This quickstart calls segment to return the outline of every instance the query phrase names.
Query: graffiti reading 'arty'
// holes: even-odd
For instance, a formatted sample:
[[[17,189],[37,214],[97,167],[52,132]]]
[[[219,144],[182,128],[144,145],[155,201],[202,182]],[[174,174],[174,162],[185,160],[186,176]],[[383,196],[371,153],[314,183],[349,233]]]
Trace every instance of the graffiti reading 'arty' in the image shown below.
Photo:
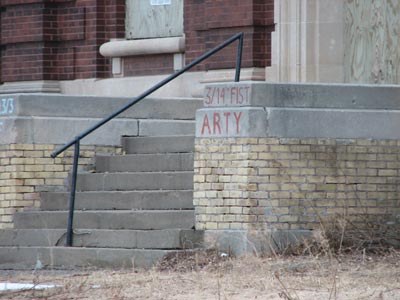
[[[13,114],[14,112],[14,99],[12,98],[2,98],[0,101],[0,115],[4,115]]]
[[[242,112],[234,112],[227,111],[223,112],[215,112],[208,114],[206,113],[204,116],[201,127],[201,136],[208,135],[218,136],[219,135],[228,135],[230,134],[235,135],[239,135],[240,133],[241,124]]]

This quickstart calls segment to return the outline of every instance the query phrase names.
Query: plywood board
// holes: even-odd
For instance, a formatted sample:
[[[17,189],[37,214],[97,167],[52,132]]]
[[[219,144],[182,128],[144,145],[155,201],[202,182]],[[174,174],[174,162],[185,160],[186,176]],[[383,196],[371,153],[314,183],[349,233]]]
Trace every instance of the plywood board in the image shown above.
[[[399,73],[400,61],[400,47],[399,43],[400,23],[400,0],[346,0],[345,7],[345,81],[353,83],[375,83],[396,84],[400,83]]]
[[[163,37],[182,36],[183,34],[183,0],[127,0],[126,35],[126,39],[157,38]]]

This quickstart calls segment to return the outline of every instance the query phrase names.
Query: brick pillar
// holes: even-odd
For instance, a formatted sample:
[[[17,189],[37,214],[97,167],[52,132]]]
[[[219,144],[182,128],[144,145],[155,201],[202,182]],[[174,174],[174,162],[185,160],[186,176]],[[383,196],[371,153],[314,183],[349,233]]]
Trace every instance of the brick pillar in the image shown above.
[[[196,217],[196,229],[205,230],[206,244],[239,254],[246,252],[267,253],[273,248],[279,248],[310,234],[314,229],[321,229],[321,224],[328,228],[338,221],[348,222],[348,230],[377,230],[394,238],[400,227],[400,199],[399,195],[400,165],[400,135],[398,131],[399,105],[396,100],[399,90],[388,87],[268,84],[243,82],[234,84],[214,84],[206,87],[204,95],[204,108],[196,112],[196,130],[194,192],[194,201]]]

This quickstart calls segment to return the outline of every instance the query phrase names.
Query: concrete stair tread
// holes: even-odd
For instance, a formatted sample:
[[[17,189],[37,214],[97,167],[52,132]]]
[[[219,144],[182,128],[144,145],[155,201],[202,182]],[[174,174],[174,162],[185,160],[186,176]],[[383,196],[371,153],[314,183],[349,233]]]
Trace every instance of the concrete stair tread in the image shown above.
[[[78,174],[77,191],[92,191],[121,190],[170,190],[193,189],[193,179],[194,171],[179,171],[177,172],[134,172],[112,173],[82,173]]]
[[[99,268],[130,268],[134,267],[141,268],[151,268],[166,255],[173,253],[177,253],[189,250],[161,250],[139,249],[100,248],[61,247],[0,247],[0,269],[26,269],[55,268],[65,269],[81,267],[86,268],[90,267]]]
[[[183,135],[194,135],[195,131],[195,120],[178,120],[172,119],[174,120],[156,119],[138,119],[138,136],[153,136],[157,135],[169,137],[170,136],[174,136],[182,134]]]
[[[136,176],[145,175],[151,175],[156,174],[165,175],[169,175],[190,174],[194,174],[194,170],[185,170],[183,171],[136,171],[116,172],[100,172],[98,173],[94,172],[90,172],[84,171],[78,172],[78,176],[81,175],[87,176],[88,175],[98,176],[100,175],[104,176],[120,175],[121,173],[127,175],[138,175]]]
[[[18,114],[21,116],[34,116],[69,117],[98,118],[102,118],[119,109],[133,100],[135,98],[129,97],[114,97],[82,96],[78,97],[65,95],[29,95],[20,95],[18,101],[24,104],[19,107]],[[199,98],[162,97],[147,97],[117,117],[120,118],[180,119],[187,120],[194,119],[195,110],[202,107],[203,100]]]
[[[173,211],[173,212],[188,211],[195,211],[192,209],[177,209],[165,210],[157,209],[149,210],[143,209],[137,208],[139,209],[123,210],[103,210],[99,209],[93,210],[76,210],[77,213],[107,213],[114,214],[112,213],[120,214],[124,214],[134,212],[149,213],[153,214],[154,213],[167,213]],[[62,213],[68,212],[68,210],[50,211],[37,210],[33,210],[31,211],[27,210],[22,212],[18,212],[15,214],[32,214],[49,213],[53,214]]]
[[[122,211],[118,210],[114,211],[106,210],[108,211],[76,211],[74,217],[74,228],[89,229],[141,229],[152,230],[161,229],[182,228],[191,229],[194,225],[194,210],[140,210]],[[67,211],[27,211],[14,214],[15,229],[31,229],[35,228],[54,229],[62,229],[66,228],[68,215]]]
[[[121,210],[140,209],[174,209],[193,209],[193,190],[176,190],[148,191],[103,191],[102,192],[94,191],[79,192],[76,194],[75,207],[78,210],[108,210],[106,209],[114,210],[116,209]],[[57,193],[42,193],[41,210],[67,210],[69,201],[70,194],[59,192]]]
[[[144,158],[142,159],[151,158],[162,158],[167,156],[168,155],[173,157],[186,156],[193,156],[193,152],[182,152],[180,153],[142,153],[134,154],[136,153],[130,154],[119,155],[107,154],[100,154],[95,157],[98,158],[106,158],[110,159],[115,158],[113,159],[124,158]]]
[[[199,247],[202,243],[203,233],[200,231],[196,231],[189,229],[172,229],[150,230],[120,230],[98,229],[74,229],[73,244],[76,247],[109,248],[144,249],[190,249]],[[65,245],[66,237],[66,229],[4,229],[0,231],[0,246],[42,246],[46,247],[53,246],[61,246]]]
[[[170,119],[193,120],[195,117],[195,111],[203,106],[203,100],[198,98],[146,98],[136,105],[122,114],[122,117],[142,118],[153,119]]]
[[[121,140],[123,148],[127,154],[140,153],[171,153],[190,152],[194,152],[194,133],[187,135],[183,135],[157,136],[157,135],[145,137],[122,137],[122,140]]]
[[[194,159],[193,153],[168,153],[160,154],[131,154],[114,156],[110,155],[100,155],[96,156],[96,172],[152,172],[185,171],[193,171],[193,163]]]

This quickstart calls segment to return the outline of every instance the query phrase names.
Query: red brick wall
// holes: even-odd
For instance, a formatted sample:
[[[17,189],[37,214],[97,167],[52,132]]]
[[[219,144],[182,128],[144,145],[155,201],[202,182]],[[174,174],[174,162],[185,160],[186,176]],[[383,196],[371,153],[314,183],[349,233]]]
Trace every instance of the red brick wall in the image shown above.
[[[27,4],[23,6],[17,5],[11,5],[22,1],[2,1],[1,10],[1,22],[0,26],[1,32],[1,47],[2,81],[15,81],[16,77],[20,80],[39,80],[43,70],[43,66],[41,62],[43,55],[43,17],[42,12],[44,8],[42,1],[28,1],[32,4]]]
[[[101,44],[112,38],[124,38],[125,6],[125,0],[8,0],[1,0],[0,5],[0,38],[1,54],[0,81],[6,82],[29,80],[63,80],[85,78],[108,77],[110,73],[110,61],[100,55],[98,49]]]
[[[113,38],[125,38],[125,0],[0,0],[0,82],[39,80],[67,80],[87,78],[100,78],[111,77],[110,60],[101,56],[98,50],[101,44]],[[242,67],[265,67],[271,64],[271,33],[274,29],[273,12],[273,0],[184,0],[184,27],[186,38],[186,62],[189,62],[234,34],[240,31],[245,33],[243,60]],[[133,76],[172,73],[172,55],[166,56],[127,58],[124,64],[127,76]],[[236,60],[236,42],[217,55],[209,59],[196,69],[200,70],[233,68]]]
[[[173,65],[173,54],[162,54],[158,55],[147,55],[131,57],[124,58],[124,76],[138,76],[155,75],[170,74],[174,72]]]
[[[1,64],[2,58],[2,51],[3,53],[2,48],[3,48],[1,44],[2,36],[1,23],[2,25],[1,19],[2,13],[2,9],[1,4],[0,5],[0,86],[3,82],[2,77],[2,62]],[[0,3],[1,3],[1,0],[0,1]]]
[[[206,51],[211,49],[232,35],[238,32],[244,32],[244,46],[242,67],[263,67],[271,65],[271,33],[274,29],[273,10],[273,0],[185,0],[184,15],[184,27],[186,38],[186,62],[188,63]],[[236,42],[222,51],[219,54],[210,58],[197,69],[216,69],[233,68],[236,60]]]

